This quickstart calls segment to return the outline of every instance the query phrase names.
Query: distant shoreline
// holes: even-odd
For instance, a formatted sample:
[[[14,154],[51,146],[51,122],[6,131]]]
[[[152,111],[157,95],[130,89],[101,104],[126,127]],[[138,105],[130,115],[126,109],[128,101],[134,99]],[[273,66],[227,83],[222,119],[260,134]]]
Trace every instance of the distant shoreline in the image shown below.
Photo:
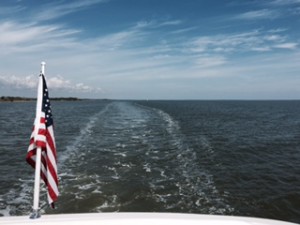
[[[0,102],[23,102],[36,101],[36,98],[19,97],[17,96],[18,97],[12,96],[4,96],[0,97]],[[80,101],[81,99],[74,97],[60,97],[56,98],[51,98],[52,101]]]

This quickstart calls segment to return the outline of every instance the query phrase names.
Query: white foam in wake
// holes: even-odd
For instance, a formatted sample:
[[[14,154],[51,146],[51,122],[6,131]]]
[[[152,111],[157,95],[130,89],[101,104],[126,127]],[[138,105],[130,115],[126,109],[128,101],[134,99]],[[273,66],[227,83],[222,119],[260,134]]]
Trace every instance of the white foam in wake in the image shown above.
[[[70,156],[71,155],[78,150],[78,146],[85,141],[85,139],[89,137],[89,136],[92,132],[92,130],[95,126],[95,124],[97,121],[101,116],[103,114],[107,111],[111,104],[108,104],[104,109],[90,117],[88,121],[85,126],[81,129],[79,134],[74,140],[73,139],[71,144],[67,146],[65,151],[61,154],[59,156],[58,160],[60,164],[63,164]]]

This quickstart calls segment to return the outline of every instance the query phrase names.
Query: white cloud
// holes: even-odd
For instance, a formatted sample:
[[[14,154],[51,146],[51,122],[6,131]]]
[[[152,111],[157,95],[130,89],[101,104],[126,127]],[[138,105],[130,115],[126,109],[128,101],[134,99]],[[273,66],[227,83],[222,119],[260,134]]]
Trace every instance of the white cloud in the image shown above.
[[[270,47],[266,46],[262,47],[252,47],[251,50],[259,52],[267,52],[272,50]]]
[[[68,80],[63,79],[65,78],[59,77],[55,77],[48,79],[47,83],[48,83],[49,88],[53,88],[55,91],[56,89],[68,91],[70,93],[74,92],[81,93],[103,93],[102,89],[100,88],[96,88],[86,85],[82,83],[75,83],[75,84]]]
[[[286,31],[289,29],[283,28],[279,28],[275,29],[272,29],[267,32],[271,33],[281,33]]]
[[[118,32],[90,40],[89,44],[95,49],[100,50],[114,50],[118,48],[126,46],[128,47],[132,43],[136,43],[137,40],[142,36],[142,32],[139,31],[135,29],[128,29],[130,30],[122,31]]]
[[[209,67],[215,67],[226,64],[227,61],[225,57],[223,56],[201,56],[197,58],[195,62],[196,62],[196,64],[202,68]]]
[[[279,12],[275,11],[276,10],[264,9],[260,9],[262,10],[258,10],[246,12],[239,15],[234,18],[239,19],[252,20],[263,19],[274,19],[280,16]]]
[[[69,92],[74,92],[91,93],[100,93],[102,92],[101,88],[94,88],[89,86],[82,83],[79,83],[73,84],[71,81],[67,80],[60,76],[55,76],[57,77],[52,77],[48,79],[47,78],[47,83],[49,87],[49,88],[54,89],[65,90]]]
[[[175,34],[180,34],[189,32],[195,30],[197,30],[197,27],[185,27],[187,28],[179,29],[175,30],[170,32],[170,33]]]
[[[272,35],[268,35],[264,36],[264,39],[268,41],[284,41],[285,38],[283,36],[279,35],[273,35],[275,34]]]
[[[0,53],[0,55],[5,55],[13,53],[24,52],[39,52],[59,47],[67,47],[74,43],[72,38],[71,40],[71,36],[79,32],[78,30],[68,29],[58,25],[50,25],[24,24],[18,23],[14,21],[7,21],[0,24],[0,45],[2,50]]]
[[[34,12],[36,13],[33,17],[37,20],[41,21],[44,20],[49,20],[61,17],[65,15],[73,13],[82,10],[86,9],[91,6],[97,4],[106,2],[109,0],[86,0],[84,1],[79,0],[75,1],[69,1],[68,3],[60,4],[62,3],[52,2],[50,4],[46,4],[44,8],[39,12]]]
[[[56,77],[51,77],[47,80],[47,84],[50,90],[64,90],[70,93],[74,92],[78,93],[100,93],[103,91],[99,88],[93,88],[89,86],[82,83],[73,84],[71,81],[67,80],[60,76],[54,76]],[[11,76],[0,76],[0,84],[5,85],[3,86],[8,86],[13,89],[25,89],[36,90],[37,88],[38,77],[36,76],[32,76],[20,77],[13,75]]]
[[[22,6],[16,5],[12,6],[0,6],[0,15],[2,16],[6,16],[12,14],[19,13],[21,11],[25,10],[26,8]]]
[[[37,87],[37,79],[35,80],[33,76],[27,76],[23,78],[20,78],[16,76],[12,75],[13,76],[0,76],[0,83],[12,87],[10,88],[14,88],[21,89],[21,88],[30,89]]]
[[[270,2],[270,4],[277,5],[291,5],[300,4],[300,0],[274,0]]]
[[[168,26],[170,26],[182,24],[182,21],[180,20],[168,20],[170,21],[161,22],[163,23],[159,24],[159,27]]]
[[[191,51],[200,52],[209,52],[213,51],[218,52],[222,52],[226,53],[227,52],[242,51],[249,50],[252,46],[256,45],[261,44],[262,40],[258,37],[260,32],[256,31],[252,31],[254,32],[248,32],[235,34],[219,35],[212,36],[200,37],[191,42]]]
[[[150,21],[143,20],[138,22],[135,27],[137,29],[150,28],[154,29],[155,28],[159,28],[169,26],[175,26],[179,25],[183,23],[183,21],[179,20],[148,20]]]
[[[288,41],[286,36],[278,34],[268,34],[271,32],[260,30],[254,30],[256,31],[233,34],[219,35],[211,36],[199,37],[194,40],[190,42],[190,49],[192,52],[205,53],[209,52],[224,53],[244,52],[255,51],[269,51],[280,48],[291,49],[296,49],[298,45],[297,43]]]
[[[288,43],[284,43],[278,44],[273,47],[277,48],[286,49],[292,50],[297,48],[298,44],[299,43],[294,43],[290,42]]]

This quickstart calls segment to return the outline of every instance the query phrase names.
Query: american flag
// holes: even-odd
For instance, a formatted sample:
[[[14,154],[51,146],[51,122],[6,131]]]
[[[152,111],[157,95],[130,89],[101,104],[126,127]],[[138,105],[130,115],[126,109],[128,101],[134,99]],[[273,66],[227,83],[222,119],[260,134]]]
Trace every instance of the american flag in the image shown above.
[[[37,109],[37,113],[34,124],[27,153],[26,160],[33,168],[35,168],[36,156],[36,152],[38,147],[40,147],[42,151],[41,156],[41,178],[45,183],[47,187],[48,191],[47,195],[49,204],[54,208],[54,203],[57,199],[59,193],[58,190],[58,178],[57,173],[56,152],[56,148],[53,127],[53,121],[50,102],[46,83],[45,78],[42,73],[39,78],[39,82],[42,82],[42,94],[38,94],[38,96],[38,103],[40,99],[41,105],[41,110]]]

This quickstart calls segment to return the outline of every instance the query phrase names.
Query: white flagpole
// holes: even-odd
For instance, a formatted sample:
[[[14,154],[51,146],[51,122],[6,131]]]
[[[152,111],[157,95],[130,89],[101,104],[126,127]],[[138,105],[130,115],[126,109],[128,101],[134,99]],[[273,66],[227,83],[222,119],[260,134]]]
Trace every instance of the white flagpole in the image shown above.
[[[31,219],[35,219],[40,217],[39,206],[40,186],[41,158],[41,147],[37,147],[36,153],[35,172],[34,193],[33,206],[33,210],[30,216]],[[36,127],[35,132],[35,138],[37,137],[38,133],[41,116],[42,100],[43,96],[43,80],[41,76],[40,75],[39,80],[37,95],[37,104],[36,108],[35,127]],[[41,62],[41,74],[45,74],[45,62]]]

